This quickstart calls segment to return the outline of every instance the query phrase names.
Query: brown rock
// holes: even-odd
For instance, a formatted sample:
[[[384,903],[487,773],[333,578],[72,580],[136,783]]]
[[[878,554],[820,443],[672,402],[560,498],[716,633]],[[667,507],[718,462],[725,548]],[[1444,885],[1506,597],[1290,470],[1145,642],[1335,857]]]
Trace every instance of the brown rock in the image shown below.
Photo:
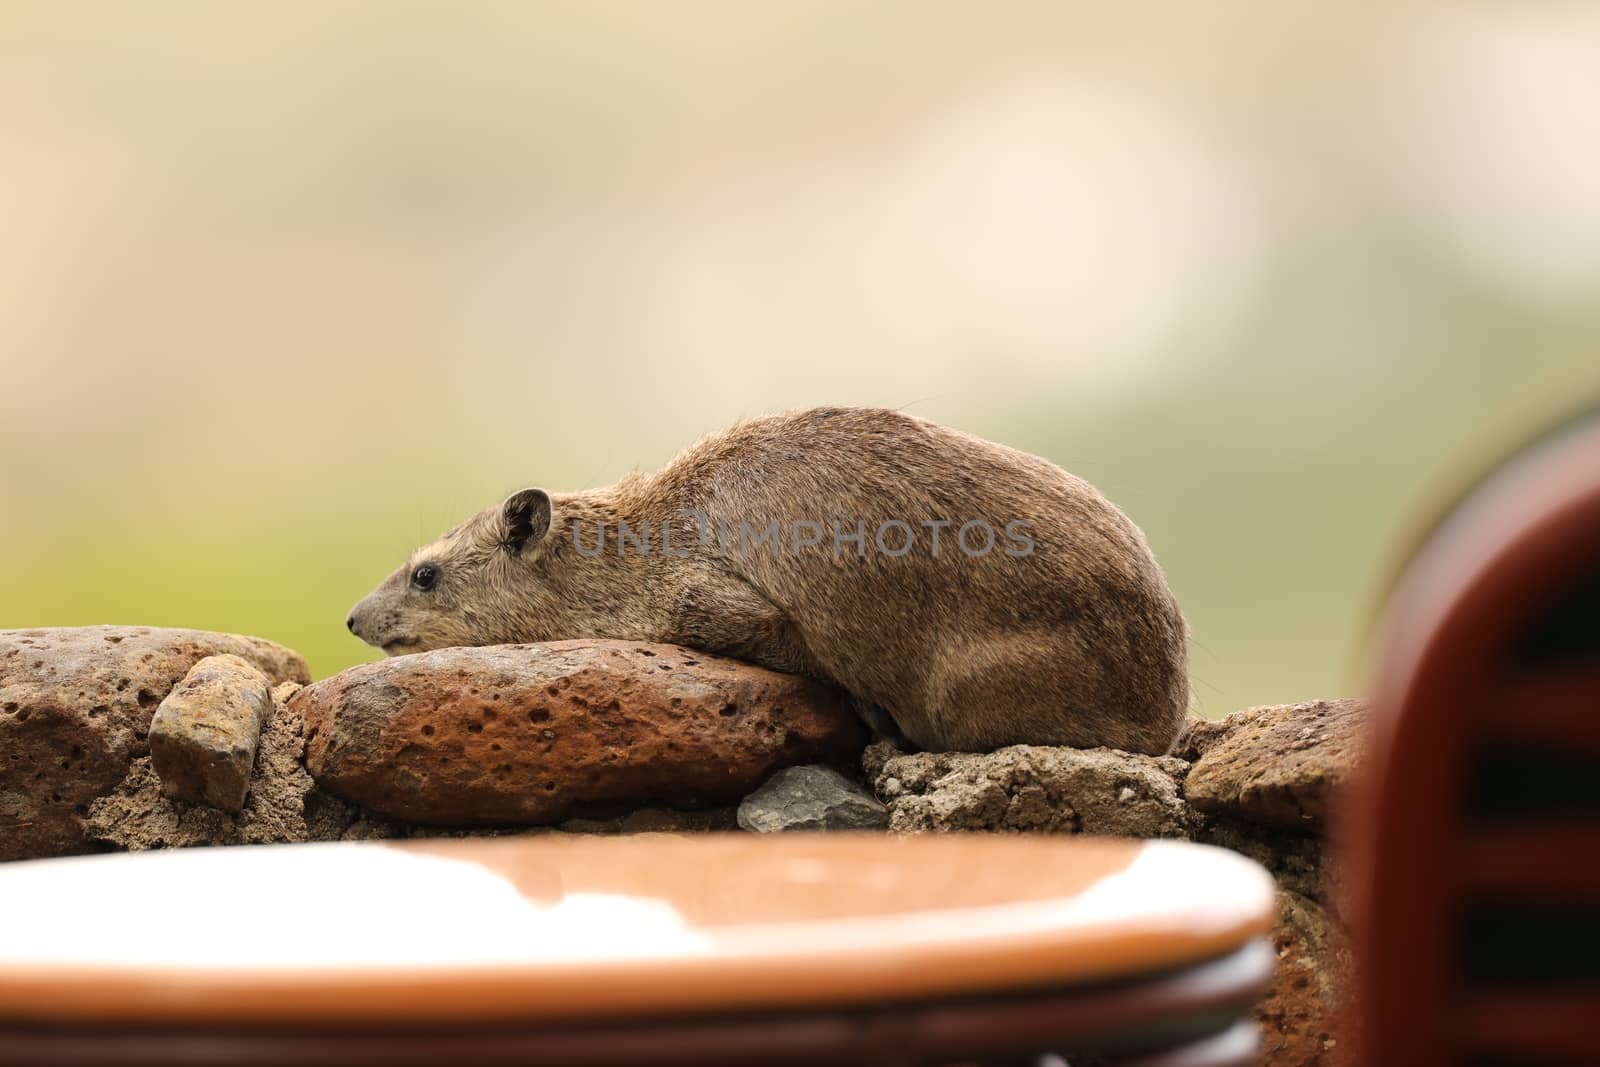
[[[1266,1067],[1322,1067],[1345,1062],[1341,1048],[1342,1012],[1347,1002],[1352,960],[1340,928],[1320,905],[1294,892],[1278,891],[1279,919],[1271,937],[1279,960],[1269,993],[1258,1003],[1255,1013],[1262,1039],[1258,1062]]]
[[[1359,758],[1364,705],[1358,700],[1339,700],[1254,708],[1233,714],[1216,727],[1220,736],[1207,745],[1185,780],[1185,795],[1195,808],[1206,813],[1220,813],[1282,827],[1312,830],[1321,829],[1340,788],[1353,772]]]
[[[114,790],[126,775],[132,760],[147,753],[147,731],[157,706],[195,663],[208,656],[232,653],[257,667],[274,681],[309,681],[304,661],[291,650],[258,638],[198,631],[136,627],[100,626],[0,631],[0,860],[79,853],[89,848],[80,823],[91,801]]]
[[[235,655],[222,655],[202,659],[158,706],[149,730],[149,743],[152,766],[163,782],[165,794],[193,803],[205,803],[232,814],[241,811],[250,782],[262,727],[271,712],[272,698],[268,680],[260,671]]]
[[[862,756],[862,768],[865,779],[868,783],[876,782],[889,758],[908,754],[892,740],[880,738],[871,742],[865,749]]]
[[[285,706],[298,685],[288,682],[272,690],[273,709],[263,728],[247,798],[240,813],[230,814],[204,804],[193,804],[167,795],[149,757],[135,758],[123,782],[110,794],[91,803],[84,824],[84,835],[94,842],[132,851],[151,849],[219,845],[285,843],[341,840],[359,816],[349,804],[319,792],[302,764],[304,749],[303,722]],[[386,824],[372,829],[368,837],[399,837],[399,830]]]
[[[1336,853],[1320,835],[1285,830],[1239,819],[1216,817],[1206,821],[1192,840],[1237,852],[1257,862],[1269,871],[1279,887],[1311,899],[1338,918],[1342,887],[1342,871]]]
[[[545,644],[443,649],[356,667],[296,693],[291,705],[308,722],[307,766],[319,786],[394,819],[441,824],[537,824],[558,822],[577,806],[654,802],[675,805],[737,801],[777,767],[860,755],[867,732],[836,688],[676,646],[607,641],[570,641]]]
[[[879,766],[874,784],[878,797],[888,805],[892,831],[971,830],[1083,833],[1114,836],[1187,838],[1201,821],[1185,805],[1177,784],[1189,765],[1170,757],[1155,757],[1112,750],[1016,745],[992,753],[918,753],[884,757],[881,751],[869,754],[866,764]]]

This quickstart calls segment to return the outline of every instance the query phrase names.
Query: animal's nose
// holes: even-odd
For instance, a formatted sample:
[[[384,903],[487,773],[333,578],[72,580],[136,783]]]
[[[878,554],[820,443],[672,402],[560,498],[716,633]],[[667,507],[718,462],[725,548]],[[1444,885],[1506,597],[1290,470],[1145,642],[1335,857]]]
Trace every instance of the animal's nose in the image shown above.
[[[347,617],[347,627],[350,632],[354,633],[356,624],[355,616],[352,614]]]

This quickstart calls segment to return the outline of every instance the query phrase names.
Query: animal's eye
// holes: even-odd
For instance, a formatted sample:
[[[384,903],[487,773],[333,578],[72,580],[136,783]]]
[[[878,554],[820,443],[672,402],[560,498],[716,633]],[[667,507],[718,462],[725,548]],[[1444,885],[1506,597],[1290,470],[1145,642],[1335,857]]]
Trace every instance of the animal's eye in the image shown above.
[[[422,564],[413,571],[411,578],[411,583],[414,588],[420,591],[428,591],[435,585],[438,577],[438,570],[433,564]]]

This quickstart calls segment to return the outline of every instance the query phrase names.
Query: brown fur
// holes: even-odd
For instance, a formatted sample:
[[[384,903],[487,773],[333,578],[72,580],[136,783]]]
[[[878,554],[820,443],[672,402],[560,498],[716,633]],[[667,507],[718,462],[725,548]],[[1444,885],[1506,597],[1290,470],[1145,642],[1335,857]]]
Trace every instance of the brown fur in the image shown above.
[[[674,642],[834,681],[850,692],[870,720],[881,707],[910,741],[930,750],[985,750],[1016,743],[1108,746],[1150,754],[1168,751],[1186,711],[1185,623],[1140,530],[1090,485],[1037,457],[891,410],[826,408],[755,419],[701,440],[651,476],[632,475],[607,488],[549,496],[528,489],[479,514],[416,554],[355,608],[349,624],[359,637],[392,653],[451,646],[593,637]],[[979,558],[953,549],[959,524],[981,518],[1000,535],[994,550]],[[894,557],[876,550],[873,530],[895,518],[910,523],[918,539],[912,552]],[[739,523],[758,531],[776,521],[786,544],[775,555],[764,546],[740,552]],[[728,552],[701,540],[685,508],[731,524]],[[651,531],[651,551],[617,551],[616,521]],[[822,523],[822,543],[789,551],[796,519]],[[836,519],[847,534],[865,520],[867,554],[845,540],[837,556],[830,524]],[[573,526],[592,552],[599,520],[608,523],[605,553],[587,558],[576,550]],[[412,571],[426,562],[438,567],[437,585],[425,593],[410,587]],[[1024,556],[1003,531],[1014,520],[1024,521],[1035,548]],[[935,558],[923,520],[950,520]],[[663,554],[659,532],[670,519],[674,555]]]

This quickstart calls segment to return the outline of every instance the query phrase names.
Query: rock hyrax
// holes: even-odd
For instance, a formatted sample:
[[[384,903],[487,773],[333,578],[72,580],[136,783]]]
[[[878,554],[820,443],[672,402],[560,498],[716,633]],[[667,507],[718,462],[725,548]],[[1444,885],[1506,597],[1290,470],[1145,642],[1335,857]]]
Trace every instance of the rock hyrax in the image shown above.
[[[603,638],[677,643],[835,682],[849,692],[868,723],[930,750],[987,750],[1011,744],[1102,745],[1154,755],[1168,751],[1187,709],[1186,626],[1141,530],[1089,484],[1040,458],[893,410],[822,408],[753,419],[701,440],[653,475],[631,474],[613,486],[565,494],[523,488],[419,550],[351,611],[350,631],[391,655],[449,646]]]

